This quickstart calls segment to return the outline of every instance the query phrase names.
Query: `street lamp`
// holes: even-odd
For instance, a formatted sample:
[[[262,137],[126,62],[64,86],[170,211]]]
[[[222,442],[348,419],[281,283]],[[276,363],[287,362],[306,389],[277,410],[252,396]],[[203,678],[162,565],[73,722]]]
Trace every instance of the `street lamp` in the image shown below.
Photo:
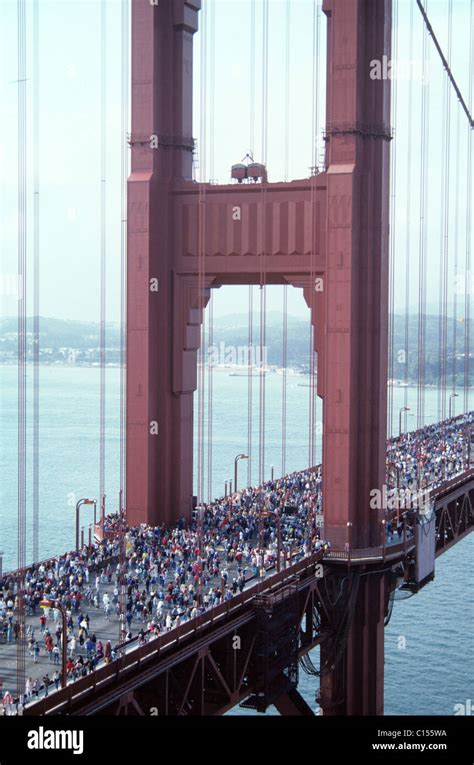
[[[75,548],[77,552],[79,549],[79,513],[81,505],[94,505],[94,526],[96,522],[96,512],[97,500],[93,499],[83,498],[76,503],[76,546]]]
[[[458,394],[456,393],[452,393],[449,397],[449,419],[453,418],[452,417],[452,400],[457,397],[458,397]]]
[[[401,436],[402,432],[402,413],[408,411],[410,411],[410,407],[408,407],[404,406],[400,408],[399,413],[399,436]]]
[[[351,534],[353,524],[350,520],[346,524],[347,528],[346,547],[346,551],[348,555],[348,560],[350,561],[352,542],[352,532]]]
[[[66,666],[67,660],[67,620],[66,611],[61,603],[56,599],[43,599],[39,604],[41,608],[49,608],[53,607],[58,609],[62,617],[62,664],[61,687],[64,688],[67,686]]]
[[[238,461],[242,459],[247,459],[249,458],[247,454],[245,454],[241,453],[236,456],[234,462],[234,492],[238,491],[237,490],[237,485],[238,465]]]

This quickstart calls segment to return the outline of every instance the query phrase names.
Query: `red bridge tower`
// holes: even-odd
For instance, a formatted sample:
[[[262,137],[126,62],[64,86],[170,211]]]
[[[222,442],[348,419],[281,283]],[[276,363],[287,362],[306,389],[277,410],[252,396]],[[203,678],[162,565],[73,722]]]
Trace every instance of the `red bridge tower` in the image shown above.
[[[370,490],[382,487],[385,474],[388,296],[390,81],[370,79],[370,61],[390,55],[391,0],[323,0],[327,23],[327,85],[326,172],[315,177],[284,183],[267,183],[264,196],[259,185],[208,185],[205,190],[205,296],[198,293],[200,185],[192,182],[192,114],[193,36],[198,26],[199,0],[163,0],[155,7],[147,0],[132,1],[132,164],[128,193],[127,461],[127,510],[129,523],[170,523],[192,511],[193,394],[197,384],[196,359],[203,306],[211,288],[227,284],[259,284],[262,252],[266,258],[267,283],[301,286],[311,311],[318,357],[318,393],[323,399],[323,468],[325,535],[334,545],[362,549],[379,545],[382,528],[378,512],[369,508]],[[355,614],[342,658],[321,680],[324,714],[381,714],[383,710],[383,626],[386,583],[383,572],[350,569],[358,584]],[[315,291],[314,278],[323,278],[324,291]],[[334,647],[324,643],[322,661]],[[231,212],[240,207],[239,221]]]

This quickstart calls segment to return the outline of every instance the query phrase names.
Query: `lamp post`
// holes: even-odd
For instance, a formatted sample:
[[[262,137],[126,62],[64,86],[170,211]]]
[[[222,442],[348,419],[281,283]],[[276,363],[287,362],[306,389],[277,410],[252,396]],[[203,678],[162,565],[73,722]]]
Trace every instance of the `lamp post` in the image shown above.
[[[100,523],[102,534],[102,536],[104,536],[105,530],[105,506],[106,496],[104,493],[101,498],[101,514]]]
[[[410,411],[410,407],[408,407],[404,406],[400,408],[399,413],[399,436],[401,436],[402,432],[402,413],[408,411]]]
[[[449,397],[449,419],[453,418],[452,417],[452,402],[454,398],[458,397],[458,394],[456,393],[451,393]]]
[[[347,538],[346,545],[348,557],[348,562],[350,563],[351,552],[352,540],[352,536],[351,532],[352,526],[353,525],[351,521],[348,521],[346,525],[347,525]]]
[[[61,686],[64,689],[67,685],[66,667],[67,659],[67,622],[66,611],[61,603],[56,599],[45,599],[39,602],[40,608],[49,608],[54,607],[58,609],[62,617],[62,633],[61,637],[62,643],[62,663]]]
[[[77,552],[79,549],[80,527],[79,524],[79,513],[81,505],[94,505],[94,524],[95,522],[97,500],[85,498],[81,498],[76,504],[76,535],[75,548]]]
[[[237,490],[238,482],[238,461],[242,459],[248,459],[248,455],[246,454],[241,453],[241,454],[236,455],[234,462],[234,492],[238,491]]]

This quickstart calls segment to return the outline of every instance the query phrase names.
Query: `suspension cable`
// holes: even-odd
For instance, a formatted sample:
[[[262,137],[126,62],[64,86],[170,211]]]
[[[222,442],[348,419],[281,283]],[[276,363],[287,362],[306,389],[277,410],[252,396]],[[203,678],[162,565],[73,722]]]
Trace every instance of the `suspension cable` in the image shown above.
[[[207,440],[207,467],[208,471],[207,484],[207,494],[209,504],[212,500],[212,446],[213,424],[213,365],[209,360],[209,353],[207,357],[208,371],[208,401]],[[213,347],[214,339],[213,298],[213,290],[211,290],[207,311],[208,311],[208,349]]]
[[[309,338],[309,390],[308,413],[308,466],[313,467],[315,460],[315,428],[316,418],[315,414],[316,396],[316,372],[317,374],[315,347],[314,322],[316,317],[315,296],[315,263],[316,241],[315,208],[316,195],[317,151],[319,132],[319,44],[319,0],[313,0],[312,15],[312,59],[313,63],[312,80],[312,105],[311,138],[312,163],[310,189],[311,227],[311,238],[309,288],[310,327]]]
[[[283,326],[282,359],[282,414],[281,437],[281,474],[283,477],[286,473],[286,439],[287,417],[287,375],[288,353],[288,285],[283,285]]]
[[[396,153],[397,141],[391,143],[391,158],[390,181],[391,185],[390,206],[390,239],[389,262],[389,350],[389,370],[390,384],[388,394],[388,432],[390,439],[393,435],[394,383],[395,355],[395,333],[394,329],[395,315],[395,272],[396,250],[396,202],[397,170]],[[396,62],[398,58],[398,0],[394,0],[393,7],[393,58]],[[397,114],[397,78],[393,78],[391,91],[392,101],[392,114]]]
[[[247,465],[247,485],[252,486],[252,439],[253,401],[253,355],[252,351],[253,347],[253,286],[251,283],[248,288],[248,389],[247,402],[248,406],[247,413],[247,452],[248,456]]]
[[[456,133],[456,148],[455,171],[455,208],[456,212],[455,216],[454,241],[454,284],[453,307],[452,334],[452,359],[451,382],[451,395],[456,397],[457,379],[456,381],[457,363],[457,326],[458,322],[457,311],[458,273],[459,259],[458,255],[459,239],[459,217],[458,213],[460,200],[460,124],[461,108],[458,101],[457,106]]]
[[[129,0],[121,0],[121,55],[122,59],[121,82],[121,221],[121,267],[120,284],[121,290],[120,313],[120,452],[120,477],[119,484],[122,495],[123,509],[126,513],[126,473],[125,469],[126,417],[126,340],[127,316],[127,186],[129,159],[127,137],[129,126],[129,26]]]
[[[471,380],[470,355],[471,351],[470,340],[470,305],[472,280],[471,261],[471,235],[472,213],[472,130],[468,127],[467,136],[467,178],[466,201],[466,225],[465,276],[471,281],[466,287],[464,295],[465,299],[464,304],[464,413],[469,412],[469,395]],[[470,29],[469,74],[469,96],[471,104],[473,100],[473,88],[474,78],[473,74],[474,64],[474,2],[471,0],[470,7]],[[466,443],[470,438],[469,426],[466,418]]]
[[[404,431],[407,431],[408,392],[409,372],[410,313],[410,289],[411,235],[411,198],[412,176],[412,141],[408,140],[406,174],[407,174],[406,191],[406,213],[405,246],[405,294],[404,339],[404,412],[405,418]],[[408,91],[408,134],[411,138],[413,134],[413,78],[410,76]],[[414,16],[413,11],[413,3],[410,3],[410,10],[409,60],[413,61]]]
[[[263,485],[265,474],[265,427],[266,379],[265,355],[266,345],[266,283],[267,279],[266,268],[266,234],[267,224],[266,179],[263,177],[261,195],[261,227],[260,266],[260,374],[259,379],[260,383],[259,394],[259,484]],[[269,32],[269,7],[268,0],[263,0],[262,5],[263,18],[262,23],[262,163],[267,168],[268,116],[268,54]]]
[[[425,348],[426,336],[426,285],[427,251],[428,208],[427,191],[428,159],[429,129],[429,84],[427,76],[427,68],[429,64],[429,48],[427,44],[427,33],[423,27],[422,33],[423,37],[422,46],[422,78],[423,86],[421,104],[421,115],[420,138],[421,145],[420,156],[420,202],[419,215],[420,219],[419,230],[419,267],[418,290],[418,379],[417,402],[417,427],[422,428],[425,423],[425,388],[426,354]]]
[[[421,0],[416,0],[419,8],[424,20],[427,29],[432,38],[447,74],[450,81],[455,91],[463,109],[468,119],[471,129],[474,125],[474,121],[472,116],[453,75],[451,71],[450,66],[444,55],[433,29]]]
[[[450,184],[450,154],[451,148],[450,133],[451,91],[447,75],[444,84],[443,96],[442,147],[441,207],[442,211],[440,233],[440,273],[439,296],[439,347],[438,364],[439,368],[438,391],[438,419],[443,422],[443,473],[446,474],[446,392],[447,370],[447,332],[449,245],[449,214]],[[452,30],[452,0],[449,0],[448,9],[448,62],[451,58]]]
[[[119,514],[121,528],[120,541],[119,572],[119,645],[123,644],[126,632],[125,625],[125,618],[127,591],[126,586],[126,547],[125,533],[127,518],[126,485],[126,369],[127,277],[127,199],[128,151],[127,135],[129,126],[129,0],[121,0],[121,55],[122,59],[121,78],[121,261],[120,284],[121,301],[120,306],[120,442]]]
[[[288,284],[283,285],[283,316],[282,339],[282,394],[281,417],[281,474],[283,477],[286,473],[286,440],[287,418],[287,375],[288,353]],[[289,125],[290,103],[290,61],[291,27],[290,0],[286,0],[286,33],[285,56],[285,110],[284,133],[284,181],[287,182],[289,177]]]
[[[252,483],[253,415],[253,371],[254,355],[252,351],[253,347],[253,286],[251,283],[248,288],[248,380],[247,403],[247,452],[248,456],[247,465],[247,483],[249,487]],[[255,141],[255,68],[256,32],[256,0],[251,0],[250,9],[251,16],[250,53],[250,101],[249,152],[251,157],[253,157]]]
[[[100,441],[99,470],[99,489],[101,502],[105,502],[105,428],[106,406],[106,283],[107,276],[106,265],[106,229],[107,225],[106,212],[106,144],[107,70],[107,32],[106,28],[107,20],[106,0],[101,0],[101,18],[100,23],[101,45],[101,110],[100,121],[101,129],[100,172],[100,229],[101,233],[100,254],[100,338],[99,342],[100,370],[100,408],[99,419]]]
[[[32,465],[33,479],[32,502],[32,554],[34,562],[39,560],[39,491],[40,451],[39,428],[40,398],[40,368],[39,364],[40,338],[40,241],[39,237],[40,229],[40,212],[39,199],[40,187],[39,164],[39,6],[39,0],[34,0],[33,5],[33,166],[34,183],[33,232],[33,386],[33,444]]]
[[[17,357],[18,379],[18,450],[17,455],[18,463],[17,504],[18,508],[17,527],[17,567],[18,571],[17,588],[17,621],[16,670],[17,692],[21,696],[25,691],[25,661],[26,655],[24,587],[24,571],[26,563],[26,470],[27,466],[26,445],[26,366],[27,344],[27,169],[26,148],[27,144],[26,123],[26,0],[17,0],[17,31],[18,103],[17,107],[18,127],[18,158],[17,162],[18,182],[18,323],[18,353]]]
[[[198,382],[198,454],[197,477],[197,498],[199,506],[205,501],[204,486],[204,435],[205,413],[205,368],[204,359],[205,329],[204,314],[205,302],[204,298],[205,278],[205,243],[206,239],[205,220],[207,153],[207,41],[208,9],[207,2],[203,7],[202,16],[201,50],[200,61],[200,137],[201,143],[200,164],[198,231],[198,313],[200,325],[200,342],[198,356],[199,367]]]
[[[210,98],[209,153],[210,177],[214,180],[215,154],[215,142],[214,138],[215,130],[215,0],[210,0],[209,8],[210,26],[210,39],[209,43],[210,51]],[[207,398],[208,402],[207,413],[207,490],[208,502],[212,501],[213,433],[213,366],[208,352],[206,359],[208,374],[208,385]],[[213,291],[211,288],[208,306],[208,349],[213,346],[214,329],[213,324]]]

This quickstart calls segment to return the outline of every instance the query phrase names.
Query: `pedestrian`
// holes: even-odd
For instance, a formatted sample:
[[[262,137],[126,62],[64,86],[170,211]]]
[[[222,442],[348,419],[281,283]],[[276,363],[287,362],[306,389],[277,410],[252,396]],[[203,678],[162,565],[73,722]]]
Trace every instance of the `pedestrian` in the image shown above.
[[[46,673],[43,677],[43,684],[45,692],[45,695],[47,698],[49,690],[49,686],[50,686],[52,681],[51,680],[48,673]]]

